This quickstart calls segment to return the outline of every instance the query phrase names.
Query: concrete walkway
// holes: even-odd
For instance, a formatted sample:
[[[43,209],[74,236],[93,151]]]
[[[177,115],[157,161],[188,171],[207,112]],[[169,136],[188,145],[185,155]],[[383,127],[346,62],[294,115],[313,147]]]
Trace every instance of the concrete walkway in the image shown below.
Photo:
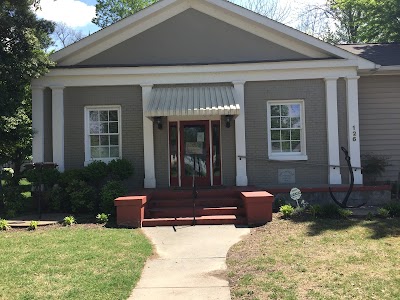
[[[230,247],[239,241],[242,237],[250,232],[250,228],[237,228],[233,225],[215,225],[211,226],[199,225],[197,226],[184,226],[176,227],[176,231],[171,227],[152,227],[142,228],[143,232],[148,236],[155,246],[157,256],[147,261],[141,278],[128,300],[150,300],[155,299],[172,300],[231,300],[229,286],[226,277],[226,255]]]

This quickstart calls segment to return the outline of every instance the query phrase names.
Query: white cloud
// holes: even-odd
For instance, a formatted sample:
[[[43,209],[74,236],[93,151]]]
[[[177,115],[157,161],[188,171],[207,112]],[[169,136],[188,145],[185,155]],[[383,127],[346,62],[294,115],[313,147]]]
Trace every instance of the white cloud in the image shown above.
[[[95,6],[91,6],[77,0],[41,0],[40,4],[42,9],[37,11],[38,17],[57,22],[62,22],[66,23],[69,27],[81,27],[90,24],[92,19],[95,15]]]

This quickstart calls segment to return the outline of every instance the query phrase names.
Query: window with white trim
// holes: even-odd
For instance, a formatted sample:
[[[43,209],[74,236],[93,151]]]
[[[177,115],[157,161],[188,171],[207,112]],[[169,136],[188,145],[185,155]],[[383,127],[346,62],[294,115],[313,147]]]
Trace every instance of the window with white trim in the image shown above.
[[[304,100],[282,100],[280,101],[267,101],[267,108],[268,130],[268,154],[270,159],[289,160],[306,160],[307,158],[305,148],[305,134],[304,111]]]
[[[109,161],[113,159],[117,159],[121,157],[121,111],[120,106],[93,106],[91,107],[85,107],[85,145],[86,151],[85,158],[86,162],[97,160]]]

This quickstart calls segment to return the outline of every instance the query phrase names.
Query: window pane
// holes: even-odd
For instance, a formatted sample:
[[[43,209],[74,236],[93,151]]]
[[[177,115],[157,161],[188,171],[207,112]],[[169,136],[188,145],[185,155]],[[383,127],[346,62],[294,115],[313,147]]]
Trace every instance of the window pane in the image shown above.
[[[101,158],[106,158],[110,157],[109,152],[109,148],[108,146],[106,147],[99,147],[100,155]]]
[[[300,119],[300,104],[293,104],[291,105],[290,106],[290,116],[293,117],[299,117]]]
[[[90,146],[98,146],[99,144],[99,136],[95,135],[97,136],[90,136]]]
[[[108,111],[100,111],[100,121],[108,121]]]
[[[110,138],[110,145],[119,145],[119,136],[117,135],[111,135]]]
[[[280,137],[280,130],[275,130],[271,131],[271,140],[275,141],[276,140],[280,141],[278,140],[282,139]]]
[[[118,122],[110,122],[109,125],[109,132],[112,133],[118,133]]]
[[[271,105],[271,116],[280,116],[280,106],[278,105]]]
[[[107,135],[101,135],[100,138],[100,145],[109,145],[109,136]]]
[[[110,157],[119,157],[119,147],[110,147]]]
[[[290,128],[290,118],[288,117],[282,117],[281,120],[281,128]]]
[[[109,121],[118,121],[118,111],[116,110],[113,110],[109,111]]]
[[[89,126],[90,128],[90,134],[98,134],[99,132],[99,123],[95,122],[90,122]]]
[[[289,116],[289,106],[287,105],[281,105],[281,116]]]
[[[291,140],[300,140],[300,130],[298,129],[294,129],[296,130],[291,130]]]
[[[291,118],[291,128],[301,128],[300,117],[293,117],[295,118]]]
[[[108,123],[100,123],[100,133],[108,133]]]
[[[291,142],[292,148],[292,152],[301,152],[301,145],[300,141],[293,141]]]
[[[290,140],[290,130],[281,130],[281,140]]]
[[[282,142],[282,152],[290,152],[290,142]]]
[[[280,128],[280,118],[278,117],[275,117],[271,118],[271,128]]]
[[[97,111],[90,111],[89,113],[89,117],[90,121],[99,121],[99,112]]]
[[[91,158],[99,158],[100,156],[99,152],[99,148],[97,147],[91,147]]]
[[[272,152],[281,152],[280,142],[272,142]]]

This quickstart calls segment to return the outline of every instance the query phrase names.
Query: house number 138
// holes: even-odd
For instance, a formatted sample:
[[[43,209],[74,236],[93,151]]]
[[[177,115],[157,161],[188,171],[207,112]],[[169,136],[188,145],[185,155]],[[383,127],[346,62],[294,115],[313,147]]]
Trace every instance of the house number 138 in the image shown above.
[[[353,141],[357,141],[357,133],[356,128],[357,127],[353,126]]]

